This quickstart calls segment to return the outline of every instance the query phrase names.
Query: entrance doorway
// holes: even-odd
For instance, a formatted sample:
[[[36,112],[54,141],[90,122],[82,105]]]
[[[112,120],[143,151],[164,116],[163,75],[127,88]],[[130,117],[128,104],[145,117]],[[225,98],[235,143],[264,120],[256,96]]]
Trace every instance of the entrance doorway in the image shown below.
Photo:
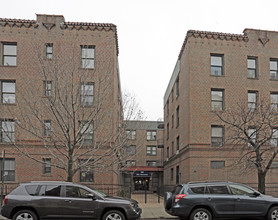
[[[134,177],[134,187],[135,191],[142,190],[149,190],[149,182],[150,178],[148,177]]]

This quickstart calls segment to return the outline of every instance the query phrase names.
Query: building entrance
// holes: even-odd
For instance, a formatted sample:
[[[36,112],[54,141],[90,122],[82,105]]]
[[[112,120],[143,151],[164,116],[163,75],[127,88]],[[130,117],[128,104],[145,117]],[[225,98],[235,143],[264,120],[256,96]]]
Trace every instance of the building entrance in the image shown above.
[[[135,191],[142,190],[149,190],[149,182],[150,178],[148,177],[134,177],[134,187]]]

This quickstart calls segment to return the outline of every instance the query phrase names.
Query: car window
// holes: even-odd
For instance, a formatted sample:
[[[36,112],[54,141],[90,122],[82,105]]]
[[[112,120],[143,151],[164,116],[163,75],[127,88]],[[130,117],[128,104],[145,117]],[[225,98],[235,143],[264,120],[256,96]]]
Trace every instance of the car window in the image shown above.
[[[174,195],[181,194],[183,193],[181,191],[183,187],[180,185],[178,185],[178,187],[177,185],[173,191],[173,192]]]
[[[66,197],[81,198],[88,198],[88,195],[90,192],[82,188],[73,186],[66,186]]]
[[[212,194],[229,194],[229,193],[228,189],[226,185],[215,185],[211,186],[208,186],[209,193]]]
[[[205,186],[196,186],[194,187],[190,187],[191,191],[196,194],[204,194],[205,192]]]
[[[28,194],[32,196],[35,196],[37,192],[38,186],[39,185],[28,185],[26,186],[25,187],[25,188]]]
[[[42,196],[52,196],[59,197],[60,195],[61,190],[61,186],[59,185],[43,185],[41,188],[39,195]]]
[[[247,196],[253,195],[254,191],[251,189],[247,187],[242,185],[231,184],[229,185],[231,189],[231,190],[234,195],[249,195]]]

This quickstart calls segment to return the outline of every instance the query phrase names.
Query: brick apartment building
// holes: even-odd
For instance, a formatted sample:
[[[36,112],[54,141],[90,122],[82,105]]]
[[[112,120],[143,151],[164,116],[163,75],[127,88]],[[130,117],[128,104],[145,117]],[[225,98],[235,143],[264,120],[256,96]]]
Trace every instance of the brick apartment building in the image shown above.
[[[0,89],[1,93],[0,114],[0,153],[5,153],[4,180],[7,185],[16,185],[21,182],[36,180],[67,180],[67,166],[72,165],[78,172],[72,173],[74,182],[82,182],[88,185],[103,185],[107,184],[111,186],[118,184],[120,178],[117,174],[118,166],[115,159],[121,152],[119,135],[122,131],[121,126],[123,122],[120,85],[118,65],[118,46],[117,29],[114,24],[98,23],[66,22],[62,15],[49,15],[37,14],[37,20],[0,19],[0,53],[1,57],[0,70]],[[77,144],[72,157],[68,154],[73,144]]]
[[[183,182],[194,181],[219,180],[232,181],[245,183],[257,188],[257,169],[251,169],[243,174],[241,170],[234,167],[240,153],[226,146],[219,145],[217,139],[225,140],[225,125],[220,123],[215,114],[215,108],[222,111],[233,106],[242,99],[246,105],[252,105],[260,99],[265,100],[277,107],[278,103],[278,32],[249,29],[245,29],[243,34],[232,34],[197,31],[192,30],[188,31],[164,97],[164,124],[165,128],[164,143],[164,184],[170,186]],[[277,195],[278,173],[273,167],[266,176],[267,192]],[[276,160],[273,165],[277,166]]]
[[[123,171],[123,182],[125,187],[131,187],[132,192],[141,192],[146,190],[150,192],[157,192],[158,188],[163,185],[163,122],[151,121],[126,121],[127,142],[126,153],[127,156]]]

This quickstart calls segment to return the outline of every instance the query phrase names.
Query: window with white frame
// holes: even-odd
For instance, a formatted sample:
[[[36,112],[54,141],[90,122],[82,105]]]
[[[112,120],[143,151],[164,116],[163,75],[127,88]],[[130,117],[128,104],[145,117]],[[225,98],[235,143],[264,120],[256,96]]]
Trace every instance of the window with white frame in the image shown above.
[[[49,137],[51,136],[51,121],[49,120],[45,120],[43,124],[44,136]]]
[[[48,97],[50,97],[52,94],[52,81],[44,81],[44,95]]]
[[[81,64],[82,68],[89,69],[93,69],[95,65],[95,46],[91,45],[81,45]]]
[[[149,166],[157,166],[157,161],[146,161],[146,165]]]
[[[1,124],[1,138],[0,142],[7,143],[9,143],[14,142],[15,138],[15,124],[14,120],[0,120]]]
[[[79,135],[81,139],[81,143],[84,144],[93,144],[94,134],[94,129],[93,122],[87,121],[79,121]]]
[[[158,131],[147,131],[147,140],[156,140],[157,132]]]
[[[211,110],[214,111],[222,111],[223,109],[224,103],[223,105],[224,101],[224,90],[215,89],[211,89]]]
[[[46,46],[46,58],[48,59],[52,59],[53,57],[53,43],[47,43]]]
[[[223,147],[224,143],[224,127],[222,126],[213,126],[215,125],[211,126],[211,146],[216,147]]]
[[[270,95],[271,109],[273,111],[278,111],[278,93],[274,92],[276,93],[271,93]]]
[[[256,78],[258,77],[257,68],[257,58],[252,57],[248,57],[247,61],[248,69],[248,78]]]
[[[43,174],[50,174],[51,172],[51,158],[43,158]]]
[[[153,156],[157,155],[157,147],[155,146],[147,146],[146,151],[147,155]]]
[[[1,99],[2,103],[7,104],[11,104],[15,103],[16,97],[16,91],[15,89],[16,85],[15,81],[1,81],[1,94],[2,92]]]
[[[126,164],[128,167],[131,166],[136,166],[136,161],[134,160],[128,160],[127,159]]]
[[[128,130],[126,131],[127,137],[127,138],[131,140],[135,140],[136,138],[136,130]]]
[[[5,158],[4,162],[4,166],[2,169],[3,163],[3,158],[0,158],[0,170],[4,169],[4,181],[15,181],[15,159],[13,158]],[[0,175],[0,180],[2,180],[2,175]]]
[[[214,76],[222,76],[224,75],[223,70],[223,55],[212,54],[211,57],[211,75]]]
[[[3,42],[2,45],[2,65],[7,66],[16,66],[17,64],[17,43],[5,42]]]
[[[270,79],[277,80],[278,80],[278,59],[270,59]]]
[[[81,84],[81,89],[80,93],[81,99],[81,105],[84,106],[91,106],[93,105],[94,95],[94,83],[92,82],[88,82],[90,83],[85,83]]]
[[[248,147],[253,147],[253,144],[256,144],[256,140],[257,136],[256,128],[254,128],[250,127],[249,129],[248,127]]]
[[[272,131],[272,137],[270,141],[271,142],[271,146],[278,147],[278,128],[273,128]]]
[[[94,173],[93,160],[81,159],[79,160],[80,170],[80,182],[94,182]]]
[[[248,110],[250,111],[254,111],[256,109],[257,103],[257,92],[255,91],[248,91]]]

